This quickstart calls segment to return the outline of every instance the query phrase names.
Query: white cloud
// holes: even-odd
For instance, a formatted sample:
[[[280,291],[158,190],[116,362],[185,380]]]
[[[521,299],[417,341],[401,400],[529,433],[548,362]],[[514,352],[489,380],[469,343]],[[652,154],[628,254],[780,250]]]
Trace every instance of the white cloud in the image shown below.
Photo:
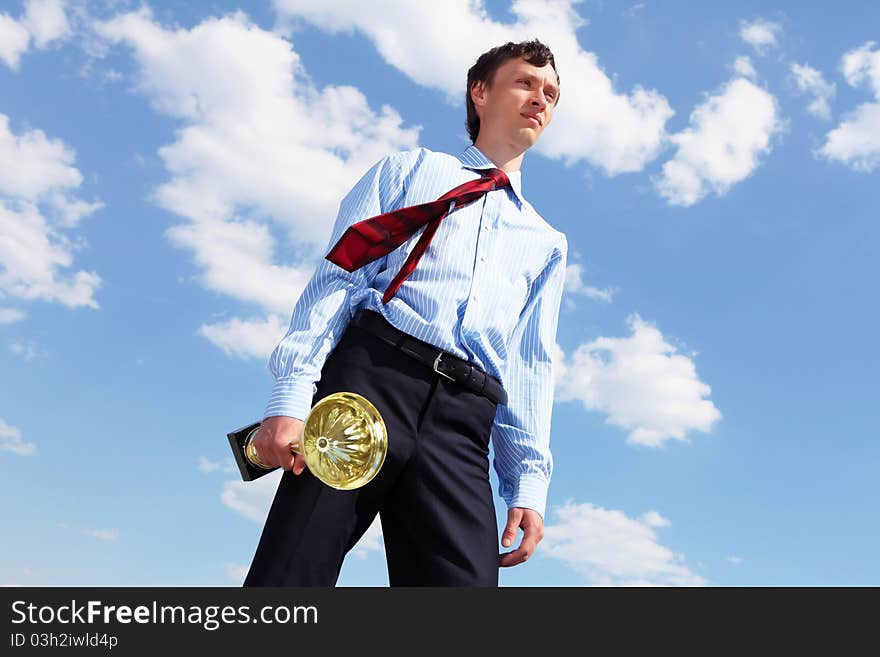
[[[221,463],[216,461],[212,461],[204,456],[200,456],[198,462],[198,466],[199,471],[205,473],[209,473],[217,470],[221,467]]]
[[[4,13],[0,13],[0,59],[10,68],[15,71],[19,70],[21,56],[29,51],[31,40],[37,49],[43,49],[69,36],[71,31],[65,12],[65,2],[61,0],[26,0],[24,12],[18,20]]]
[[[380,517],[377,515],[373,522],[355,546],[352,548],[351,553],[360,558],[366,558],[370,552],[383,552],[384,546],[382,529]]]
[[[736,556],[727,556],[727,561],[735,565],[741,565],[744,561],[744,559],[740,557]]]
[[[279,469],[254,481],[229,480],[224,483],[221,500],[224,505],[251,520],[260,524],[264,523],[283,472]],[[362,558],[367,556],[372,551],[380,551],[382,547],[382,533],[380,520],[378,516],[350,552],[356,556]]]
[[[48,204],[54,209],[54,215],[56,222],[60,227],[71,228],[77,226],[81,219],[90,215],[104,207],[103,202],[99,201],[93,202],[89,202],[69,197],[56,191],[48,195],[47,200]]]
[[[0,307],[0,324],[13,323],[21,320],[25,317],[25,313],[23,311],[13,308]]]
[[[40,348],[35,342],[31,341],[25,342],[19,341],[15,341],[9,344],[10,351],[24,359],[25,361],[29,362],[38,357],[44,357],[47,355],[45,351]]]
[[[587,24],[573,8],[580,0],[515,0],[509,8],[516,21],[502,24],[489,16],[482,2],[457,0],[440,3],[402,3],[396,0],[379,0],[368,5],[351,0],[273,0],[282,22],[303,19],[329,32],[361,32],[372,41],[382,58],[418,84],[444,92],[447,101],[460,109],[463,122],[466,73],[484,49],[510,41],[529,40],[537,36],[552,49],[561,79],[561,103],[551,125],[535,147],[537,151],[570,164],[583,160],[604,170],[609,175],[638,171],[657,156],[665,138],[665,123],[674,113],[661,93],[635,84],[629,93],[615,90],[612,79],[603,70],[596,55],[579,47],[576,31]]]
[[[266,359],[287,330],[287,324],[277,315],[272,314],[263,319],[242,320],[238,318],[234,318],[225,322],[200,326],[199,333],[210,340],[214,344],[222,349],[226,354],[246,358]],[[293,301],[288,298],[288,304],[292,307]]]
[[[607,302],[611,302],[612,298],[612,289],[601,289],[591,286],[585,285],[582,279],[583,267],[579,264],[571,264],[566,267],[564,286],[565,286],[565,293],[582,295],[588,298]]]
[[[584,575],[590,584],[602,586],[698,586],[708,584],[704,578],[692,572],[685,563],[684,557],[659,543],[655,528],[669,525],[668,521],[655,512],[650,512],[639,519],[628,518],[622,511],[601,508],[589,503],[580,504],[570,503],[551,509],[552,521],[546,527],[541,549],[542,554],[561,560],[569,567]]]
[[[850,86],[856,87],[866,81],[875,94],[880,94],[880,51],[872,40],[859,47],[847,52],[841,60],[841,70]]]
[[[769,48],[778,46],[776,35],[781,32],[781,26],[777,23],[772,22],[762,19],[758,19],[752,22],[741,21],[740,35],[741,39],[753,47],[761,55],[765,54]]]
[[[315,87],[289,42],[279,35],[259,28],[241,11],[221,18],[209,18],[190,29],[165,29],[146,8],[95,24],[96,31],[109,41],[130,46],[138,66],[137,89],[149,98],[154,108],[180,122],[176,140],[158,151],[171,177],[153,193],[157,203],[187,220],[166,233],[171,243],[191,251],[202,273],[200,281],[206,288],[258,306],[266,312],[266,319],[234,319],[221,324],[200,327],[200,333],[232,355],[261,357],[267,352],[268,336],[277,341],[283,333],[279,316],[288,316],[311,275],[318,252],[328,241],[340,199],[370,166],[390,152],[416,147],[419,128],[404,128],[399,113],[387,104],[374,111],[359,90],[349,86]],[[276,241],[283,240],[284,252],[298,251],[301,264],[276,264]]]
[[[282,474],[282,470],[278,469],[253,481],[231,480],[224,482],[221,498],[223,504],[243,516],[255,522],[263,523],[266,517]]]
[[[0,449],[24,456],[36,455],[37,451],[37,444],[25,442],[22,438],[22,434],[19,428],[9,425],[0,417]]]
[[[48,138],[42,130],[27,130],[19,135],[14,135],[10,128],[8,115],[0,114],[0,153],[4,162],[15,162],[15,166],[0,167],[0,194],[11,196],[27,201],[34,202],[46,197],[79,187],[82,181],[82,175],[73,165],[76,154],[60,140]]]
[[[25,27],[8,15],[4,13],[0,15],[0,59],[11,69],[17,71],[19,67],[21,55],[27,51],[30,39],[30,35]]]
[[[651,527],[661,527],[670,526],[671,522],[656,511],[651,509],[650,511],[643,513],[639,518],[640,522]]]
[[[80,242],[75,242],[52,228],[34,205],[20,202],[18,211],[0,200],[0,285],[0,292],[26,299],[41,299],[49,301],[58,301],[70,308],[84,306],[98,308],[94,295],[101,282],[100,277],[94,272],[80,270],[69,275],[63,271],[73,265],[73,252],[83,246]]]
[[[61,0],[28,0],[21,22],[28,30],[34,41],[36,48],[41,49],[70,35],[71,31],[65,12],[65,2]]]
[[[197,466],[200,472],[205,473],[209,473],[221,470],[225,473],[229,473],[238,472],[237,467],[232,459],[228,458],[222,461],[213,461],[204,456],[200,456],[198,460]]]
[[[732,68],[737,75],[754,80],[758,77],[751,60],[748,56],[738,56],[735,60]]]
[[[240,300],[258,304],[270,312],[288,314],[312,273],[311,267],[277,265],[270,262],[275,243],[268,226],[255,221],[233,221],[209,219],[172,227],[165,234],[174,245],[192,250],[197,264],[202,268],[201,283],[208,289],[229,295]],[[250,341],[260,339],[268,326],[276,322],[276,318],[268,317],[261,322],[254,320],[238,321],[257,331]],[[216,332],[227,333],[236,327],[228,325],[216,328]]]
[[[813,97],[808,107],[808,112],[818,118],[826,120],[832,119],[829,101],[835,94],[836,90],[835,84],[826,82],[820,71],[809,66],[793,63],[790,68],[797,86],[800,91],[808,93]]]
[[[711,96],[693,111],[687,128],[671,136],[670,140],[678,147],[675,157],[663,164],[662,173],[652,179],[658,191],[671,205],[691,206],[712,192],[719,196],[724,194],[735,184],[744,180],[753,173],[760,163],[760,156],[771,151],[771,138],[783,128],[774,96],[747,79],[740,77],[727,82],[719,92]]]
[[[633,315],[627,319],[632,335],[622,338],[601,337],[581,345],[567,358],[557,346],[557,365],[555,369],[556,401],[580,400],[587,409],[607,414],[606,423],[628,430],[627,443],[653,447],[661,446],[668,440],[688,441],[687,432],[696,431],[708,432],[716,421],[721,420],[721,414],[709,398],[711,387],[699,380],[693,361],[667,342],[656,327]]]
[[[249,570],[249,566],[242,564],[230,564],[232,563],[226,565],[226,573],[229,578],[238,585],[243,583]]]
[[[83,534],[104,540],[110,541],[118,538],[118,531],[114,529],[88,529],[83,531]]]
[[[645,3],[637,3],[632,6],[628,9],[624,11],[622,15],[629,18],[638,18],[643,10],[645,9],[646,5]]]
[[[863,45],[846,53],[841,60],[841,70],[848,84],[854,88],[865,84],[874,95],[875,101],[861,104],[854,111],[850,112],[838,126],[827,134],[825,143],[817,152],[829,160],[841,162],[855,171],[867,173],[873,171],[880,162],[880,51],[872,40]]]
[[[0,161],[16,162],[15,167],[0,167],[0,292],[26,299],[41,299],[60,302],[69,307],[87,306],[98,308],[94,295],[102,280],[94,271],[66,271],[73,266],[73,253],[85,246],[84,240],[65,231],[73,230],[80,219],[103,206],[100,202],[89,203],[78,200],[71,194],[82,183],[82,175],[74,166],[75,152],[58,139],[51,139],[39,130],[27,130],[17,136],[10,130],[8,117],[0,113]]]

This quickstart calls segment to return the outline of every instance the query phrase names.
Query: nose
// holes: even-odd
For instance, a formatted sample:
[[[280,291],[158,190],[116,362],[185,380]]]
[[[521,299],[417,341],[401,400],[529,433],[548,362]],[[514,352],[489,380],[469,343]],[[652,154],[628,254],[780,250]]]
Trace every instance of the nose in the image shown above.
[[[543,110],[547,105],[547,101],[542,90],[538,89],[536,93],[532,96],[531,100],[531,104],[537,109]]]

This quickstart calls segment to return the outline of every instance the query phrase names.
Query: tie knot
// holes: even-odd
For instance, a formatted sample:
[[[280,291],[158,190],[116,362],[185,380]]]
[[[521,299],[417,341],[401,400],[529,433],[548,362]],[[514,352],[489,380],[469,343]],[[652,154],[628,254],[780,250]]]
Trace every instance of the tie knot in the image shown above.
[[[492,189],[500,189],[505,187],[509,184],[509,180],[505,172],[497,168],[493,168],[486,171],[486,176],[492,180]]]

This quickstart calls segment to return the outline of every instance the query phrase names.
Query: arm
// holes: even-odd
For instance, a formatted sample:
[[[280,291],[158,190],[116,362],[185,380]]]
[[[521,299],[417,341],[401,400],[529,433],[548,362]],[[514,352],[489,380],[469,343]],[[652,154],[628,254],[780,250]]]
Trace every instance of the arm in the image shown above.
[[[290,444],[299,442],[304,420],[310,409],[324,362],[339,341],[351,318],[350,297],[354,291],[370,285],[388,257],[383,257],[353,272],[348,272],[322,257],[294,308],[288,331],[271,354],[267,366],[274,379],[262,426],[254,442],[260,456],[269,465],[278,465],[299,474],[305,466],[301,456],[294,458],[290,452]],[[402,160],[399,153],[382,159],[365,174],[343,200],[325,254],[332,247],[350,225],[366,218],[392,210],[399,206],[404,195]]]
[[[495,456],[494,466],[499,477],[499,493],[509,507],[508,520],[501,542],[506,547],[512,544],[518,527],[522,527],[525,533],[520,549],[502,557],[501,566],[514,565],[523,561],[532,553],[543,535],[543,520],[549,483],[552,473],[552,457],[549,447],[554,388],[554,367],[553,358],[567,259],[567,242],[565,238],[553,251],[540,275],[535,279],[532,289],[511,338],[505,380],[508,396],[508,405],[498,407],[492,433]]]

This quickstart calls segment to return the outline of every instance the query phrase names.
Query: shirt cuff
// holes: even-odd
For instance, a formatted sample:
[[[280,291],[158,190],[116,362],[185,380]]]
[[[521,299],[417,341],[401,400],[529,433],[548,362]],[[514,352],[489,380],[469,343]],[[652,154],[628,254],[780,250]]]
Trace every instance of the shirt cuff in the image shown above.
[[[513,491],[505,500],[509,508],[518,507],[532,509],[539,513],[543,519],[545,515],[546,502],[548,493],[549,483],[545,478],[539,475],[529,474],[525,474],[520,477],[519,481],[515,483]]]
[[[263,415],[264,419],[273,416],[286,416],[296,418],[304,421],[312,407],[312,403],[317,387],[314,382],[306,379],[289,377],[276,379],[271,392],[270,398]]]

